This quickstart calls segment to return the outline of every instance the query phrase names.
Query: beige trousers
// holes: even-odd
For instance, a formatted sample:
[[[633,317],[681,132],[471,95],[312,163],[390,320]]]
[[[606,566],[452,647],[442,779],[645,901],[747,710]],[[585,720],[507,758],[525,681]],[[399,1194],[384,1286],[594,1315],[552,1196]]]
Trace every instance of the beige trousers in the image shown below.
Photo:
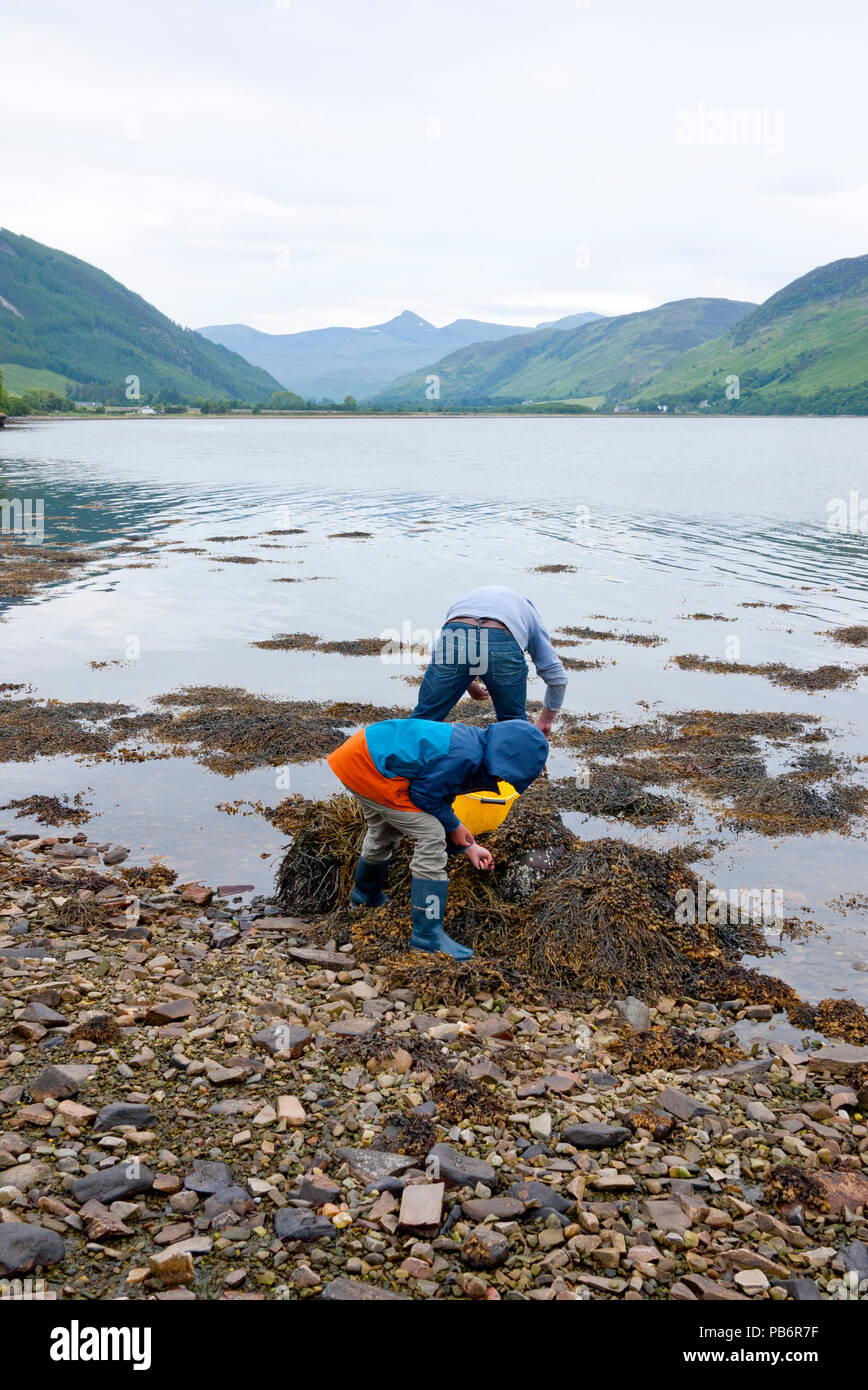
[[[359,803],[366,823],[367,831],[362,847],[362,857],[370,863],[381,863],[390,858],[401,839],[408,835],[414,842],[411,870],[414,877],[431,880],[445,880],[447,876],[445,870],[447,860],[445,830],[433,815],[419,811],[411,812],[382,805],[354,792]]]

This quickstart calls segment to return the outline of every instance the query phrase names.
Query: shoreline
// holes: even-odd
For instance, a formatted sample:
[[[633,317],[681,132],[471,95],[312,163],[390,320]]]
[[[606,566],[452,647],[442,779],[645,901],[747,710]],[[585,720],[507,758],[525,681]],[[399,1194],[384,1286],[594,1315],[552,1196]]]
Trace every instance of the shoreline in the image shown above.
[[[20,1273],[40,1254],[48,1286],[58,1298],[165,1298],[708,1301],[842,1298],[868,1256],[868,1125],[868,1050],[834,1042],[803,1054],[774,1039],[770,1007],[676,999],[601,1001],[584,1011],[481,994],[457,1006],[442,1006],[389,985],[380,967],[355,961],[346,916],[323,920],[286,918],[273,900],[244,904],[231,884],[218,899],[211,888],[115,867],[120,850],[73,836],[10,834],[0,842],[0,882],[7,932],[0,936],[3,1006],[0,1053],[0,1197]]]
[[[205,420],[216,421],[228,419],[274,420],[279,419],[355,419],[359,420],[400,419],[414,420],[479,418],[501,419],[520,418],[651,420],[691,419],[778,420],[810,419],[815,420],[868,420],[868,415],[843,413],[832,415],[809,413],[794,415],[766,413],[696,411],[634,413],[590,411],[586,412],[515,410],[491,411],[484,410],[424,411],[351,411],[318,409],[275,412],[230,411],[201,416],[198,412],[185,412],[181,414],[143,416],[134,412],[113,414],[82,413],[69,414],[61,412],[6,417],[5,428],[14,430],[26,426],[28,422],[133,420],[143,422],[158,420]]]

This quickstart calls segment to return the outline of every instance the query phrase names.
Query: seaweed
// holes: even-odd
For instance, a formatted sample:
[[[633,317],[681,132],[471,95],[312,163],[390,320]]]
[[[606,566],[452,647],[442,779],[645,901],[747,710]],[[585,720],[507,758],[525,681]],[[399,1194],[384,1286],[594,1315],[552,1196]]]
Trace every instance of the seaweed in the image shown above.
[[[758,675],[765,677],[773,684],[796,690],[814,692],[852,686],[866,668],[848,669],[840,666],[825,665],[812,670],[801,670],[779,663],[745,664],[729,661],[714,660],[696,654],[674,655],[671,662],[682,670],[721,674]]]
[[[37,795],[11,801],[0,807],[0,810],[16,808],[16,818],[29,817],[35,818],[39,823],[51,826],[59,826],[65,823],[70,823],[77,826],[88,821],[91,813],[84,807],[82,793],[77,793],[70,802],[60,797]]]

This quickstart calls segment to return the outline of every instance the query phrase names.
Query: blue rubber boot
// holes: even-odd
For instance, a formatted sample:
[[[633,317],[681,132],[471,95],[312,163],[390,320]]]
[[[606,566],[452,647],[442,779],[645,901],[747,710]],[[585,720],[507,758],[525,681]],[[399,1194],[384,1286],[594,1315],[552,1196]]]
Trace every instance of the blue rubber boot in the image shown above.
[[[473,957],[474,952],[451,938],[444,929],[443,924],[448,886],[448,880],[432,880],[413,877],[411,893],[412,915],[412,931],[409,948],[431,953],[442,952],[459,961],[466,961]]]
[[[383,891],[390,867],[390,860],[372,863],[360,857],[355,874],[354,887],[350,900],[351,906],[376,908],[387,904],[389,900]]]

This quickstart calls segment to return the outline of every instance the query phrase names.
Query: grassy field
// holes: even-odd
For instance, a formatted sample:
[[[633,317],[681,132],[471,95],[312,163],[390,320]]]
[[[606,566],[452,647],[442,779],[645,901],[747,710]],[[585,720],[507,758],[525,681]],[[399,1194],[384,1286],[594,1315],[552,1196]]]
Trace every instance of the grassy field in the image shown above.
[[[67,389],[67,379],[58,373],[45,369],[31,368],[13,364],[0,363],[0,371],[4,393],[11,395],[22,395],[28,391],[51,391],[65,396]]]

